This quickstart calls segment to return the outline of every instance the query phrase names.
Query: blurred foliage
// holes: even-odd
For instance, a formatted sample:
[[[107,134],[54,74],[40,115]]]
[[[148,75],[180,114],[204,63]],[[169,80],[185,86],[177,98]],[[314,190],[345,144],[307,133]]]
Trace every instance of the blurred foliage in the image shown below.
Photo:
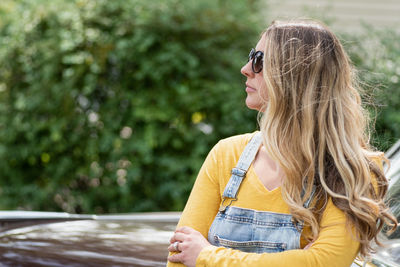
[[[260,17],[260,3],[256,0],[237,1],[217,0],[164,0],[154,1],[132,0],[35,0],[1,0],[0,8],[0,209],[53,210],[82,213],[126,212],[182,209],[201,164],[210,148],[220,139],[232,135],[256,130],[256,113],[245,108],[244,78],[238,71],[246,61],[249,48],[256,44],[265,19]],[[377,118],[377,129],[374,139],[379,148],[385,150],[400,134],[398,79],[400,66],[398,36],[393,33],[371,31],[360,37],[349,36],[348,49],[356,65],[362,69],[362,79],[373,85],[383,85],[383,90],[378,92],[378,103],[384,104]],[[379,49],[366,45],[372,41]]]
[[[259,9],[257,1],[175,0],[144,1],[140,0],[57,0],[15,1],[3,0],[0,4],[0,148],[0,209],[62,210],[67,212],[88,213],[122,212],[182,209],[201,164],[209,150],[222,137],[256,130],[256,113],[246,110],[244,102],[244,80],[239,71],[246,59],[250,47],[256,44],[261,29],[256,27],[259,18],[254,11]]]
[[[400,32],[393,29],[378,29],[365,24],[362,33],[357,35],[344,35],[346,49],[350,55],[359,72],[359,76],[366,93],[365,102],[369,103],[369,109],[375,122],[375,128],[372,137],[372,144],[382,151],[386,151],[392,145],[400,138],[400,41]]]

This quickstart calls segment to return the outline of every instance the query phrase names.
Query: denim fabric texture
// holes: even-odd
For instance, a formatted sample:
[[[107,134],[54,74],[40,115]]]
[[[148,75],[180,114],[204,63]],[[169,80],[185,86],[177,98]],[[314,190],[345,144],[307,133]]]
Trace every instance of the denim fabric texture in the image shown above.
[[[279,252],[287,250],[300,248],[300,239],[301,231],[303,227],[301,223],[293,224],[291,215],[245,209],[236,207],[228,206],[223,213],[219,211],[209,230],[208,239],[212,245],[236,249],[246,252],[264,253],[267,252]]]
[[[208,240],[212,245],[225,247],[240,250],[244,252],[264,253],[281,252],[287,250],[296,249],[300,249],[300,238],[303,227],[301,222],[294,224],[292,221],[292,215],[247,209],[231,206],[232,200],[236,199],[238,191],[249,167],[253,161],[262,141],[261,134],[259,131],[249,142],[242,153],[236,167],[232,171],[232,175],[224,190],[221,207],[214,220],[209,230],[208,236]],[[308,206],[311,200],[312,195],[305,205]]]

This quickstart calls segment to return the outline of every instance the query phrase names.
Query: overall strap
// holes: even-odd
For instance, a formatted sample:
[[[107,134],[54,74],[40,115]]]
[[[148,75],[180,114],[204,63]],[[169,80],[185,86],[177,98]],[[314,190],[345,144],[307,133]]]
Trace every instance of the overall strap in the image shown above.
[[[239,159],[236,166],[231,171],[231,176],[224,190],[222,197],[222,202],[219,210],[223,212],[233,201],[237,200],[236,196],[242,182],[245,177],[248,170],[255,157],[262,142],[262,137],[261,132],[257,132],[252,138],[246,146]],[[303,205],[306,208],[308,208],[313,198],[315,191],[315,185],[313,185],[312,191],[310,196]],[[231,201],[227,204],[224,202],[229,199]],[[304,195],[304,188],[301,194]]]
[[[224,211],[226,207],[223,202],[227,199],[232,199],[231,201],[235,200],[240,186],[243,179],[246,175],[247,171],[249,168],[255,157],[262,142],[262,137],[261,132],[257,132],[252,138],[246,146],[239,159],[236,166],[232,170],[230,179],[224,190],[223,199],[220,210],[222,207]]]

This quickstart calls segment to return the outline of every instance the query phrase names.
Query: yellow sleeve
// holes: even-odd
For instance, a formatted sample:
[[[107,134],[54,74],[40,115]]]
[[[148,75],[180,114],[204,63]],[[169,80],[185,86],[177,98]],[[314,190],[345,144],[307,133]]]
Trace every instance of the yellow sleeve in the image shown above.
[[[209,246],[202,250],[197,259],[196,266],[219,266],[224,267],[265,266],[288,267],[298,266],[309,267],[325,266],[336,267],[349,267],[359,251],[359,242],[355,241],[354,233],[350,232],[349,228],[346,224],[345,214],[333,205],[331,199],[327,204],[326,209],[321,220],[321,230],[318,238],[311,247],[305,250],[299,249],[276,253],[264,253],[260,254],[252,253],[247,253],[236,250],[221,247]]]
[[[190,195],[180,219],[177,227],[188,226],[198,231],[207,239],[209,229],[218,211],[221,199],[218,178],[218,171],[219,173],[218,162],[222,155],[218,156],[219,152],[219,144],[217,144],[210,152],[207,157],[200,170]],[[180,267],[185,265],[178,263],[167,262],[168,267],[178,266]]]

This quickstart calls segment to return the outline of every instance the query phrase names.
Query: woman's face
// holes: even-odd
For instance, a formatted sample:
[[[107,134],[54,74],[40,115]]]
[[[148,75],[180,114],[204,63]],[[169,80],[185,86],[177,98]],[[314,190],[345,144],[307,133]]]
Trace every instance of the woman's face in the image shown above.
[[[247,78],[246,83],[246,91],[247,95],[246,100],[246,104],[248,108],[256,110],[261,111],[262,108],[265,102],[266,101],[261,98],[260,93],[265,94],[266,90],[266,85],[265,81],[263,77],[263,70],[257,74],[252,71],[252,60],[251,60],[241,68],[241,73]],[[262,51],[265,55],[265,33],[261,38],[257,44],[255,48],[256,51]]]

